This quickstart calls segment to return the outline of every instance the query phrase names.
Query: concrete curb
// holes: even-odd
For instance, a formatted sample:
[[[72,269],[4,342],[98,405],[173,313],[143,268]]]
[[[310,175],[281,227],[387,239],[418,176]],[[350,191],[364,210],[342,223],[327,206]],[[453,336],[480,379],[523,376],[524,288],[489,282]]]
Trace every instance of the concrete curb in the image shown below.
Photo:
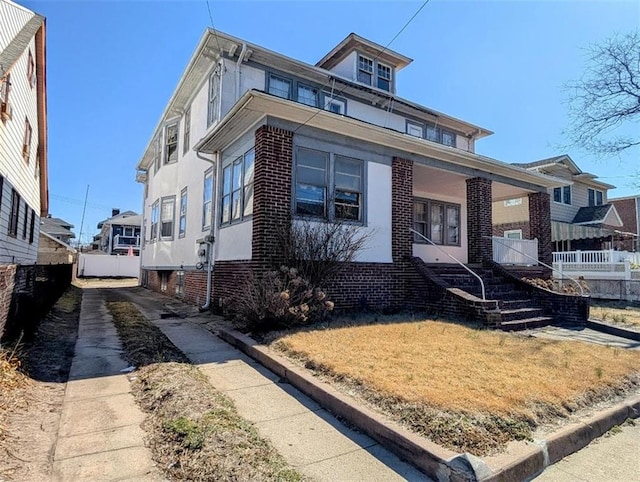
[[[605,323],[600,321],[592,320],[587,320],[585,327],[608,334],[621,337],[635,341],[640,341],[640,332],[623,328]]]
[[[470,454],[461,454],[448,450],[413,433],[394,422],[344,396],[328,384],[321,381],[250,337],[234,330],[221,329],[218,336],[251,357],[304,393],[326,409],[350,422],[392,452],[414,465],[429,476],[439,481],[503,481],[528,480],[541,473],[547,466],[580,449],[615,426],[622,424],[627,418],[640,418],[640,397],[636,397],[597,414],[585,421],[572,424],[553,433],[547,439],[524,445],[524,454],[492,464]]]

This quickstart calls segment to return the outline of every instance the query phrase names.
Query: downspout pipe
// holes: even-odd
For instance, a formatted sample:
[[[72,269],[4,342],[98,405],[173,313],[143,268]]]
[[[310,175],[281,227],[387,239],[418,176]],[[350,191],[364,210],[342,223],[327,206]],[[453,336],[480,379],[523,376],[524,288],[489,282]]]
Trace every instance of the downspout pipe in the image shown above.
[[[235,70],[236,80],[235,92],[236,94],[236,102],[240,98],[241,94],[241,65],[243,61],[247,51],[247,44],[243,42],[242,45],[241,51],[236,62]]]
[[[216,153],[214,159],[210,159],[201,155],[200,151],[196,150],[196,156],[200,159],[213,164],[215,173],[214,178],[212,198],[212,204],[210,226],[210,233],[205,242],[209,247],[207,255],[207,283],[205,304],[200,307],[200,311],[205,311],[210,309],[211,303],[211,288],[213,268],[213,248],[215,240],[214,232],[215,226],[215,217],[214,202],[216,189],[215,182],[217,178],[217,172],[215,172],[215,167],[218,163],[219,153]]]

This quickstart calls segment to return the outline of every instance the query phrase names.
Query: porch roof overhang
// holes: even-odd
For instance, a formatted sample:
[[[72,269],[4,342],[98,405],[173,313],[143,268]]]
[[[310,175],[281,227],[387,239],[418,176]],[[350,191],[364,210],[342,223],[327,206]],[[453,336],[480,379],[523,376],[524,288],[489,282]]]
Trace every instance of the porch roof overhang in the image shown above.
[[[269,117],[280,119],[304,126],[315,128],[390,148],[401,152],[403,156],[417,163],[446,170],[454,170],[470,177],[483,177],[503,183],[537,192],[547,192],[547,188],[552,188],[563,184],[562,180],[505,163],[494,159],[440,144],[350,117],[312,107],[255,90],[246,92],[221,121],[203,138],[192,148],[199,153],[211,154],[223,150],[249,129]]]
[[[556,221],[552,221],[552,242],[561,241],[587,239],[596,239],[609,237],[617,231],[615,231],[610,229],[598,227],[581,225]]]

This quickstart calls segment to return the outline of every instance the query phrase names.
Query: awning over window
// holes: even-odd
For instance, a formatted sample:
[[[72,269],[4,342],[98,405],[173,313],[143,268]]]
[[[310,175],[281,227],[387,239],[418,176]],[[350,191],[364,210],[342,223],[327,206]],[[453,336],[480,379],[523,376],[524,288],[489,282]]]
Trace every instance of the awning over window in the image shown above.
[[[613,230],[594,227],[561,222],[556,221],[552,221],[552,241],[574,240],[585,239],[593,239],[611,237]]]

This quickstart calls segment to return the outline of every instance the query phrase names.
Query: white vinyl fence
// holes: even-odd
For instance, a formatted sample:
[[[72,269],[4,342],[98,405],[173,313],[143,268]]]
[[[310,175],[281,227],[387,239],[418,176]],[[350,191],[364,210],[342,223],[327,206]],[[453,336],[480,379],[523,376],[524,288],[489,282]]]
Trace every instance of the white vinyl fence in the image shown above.
[[[139,277],[140,273],[140,256],[134,256],[104,255],[94,254],[80,254],[78,261],[78,277]]]
[[[501,237],[493,237],[493,260],[499,264],[510,265],[538,265],[538,239],[531,240],[507,238]]]
[[[597,251],[581,251],[553,252],[553,258],[554,276],[561,277],[562,272],[574,277],[578,276],[588,279],[608,279],[631,280],[640,276],[640,270],[636,269],[640,262],[640,253],[631,253],[623,251],[605,250]]]

